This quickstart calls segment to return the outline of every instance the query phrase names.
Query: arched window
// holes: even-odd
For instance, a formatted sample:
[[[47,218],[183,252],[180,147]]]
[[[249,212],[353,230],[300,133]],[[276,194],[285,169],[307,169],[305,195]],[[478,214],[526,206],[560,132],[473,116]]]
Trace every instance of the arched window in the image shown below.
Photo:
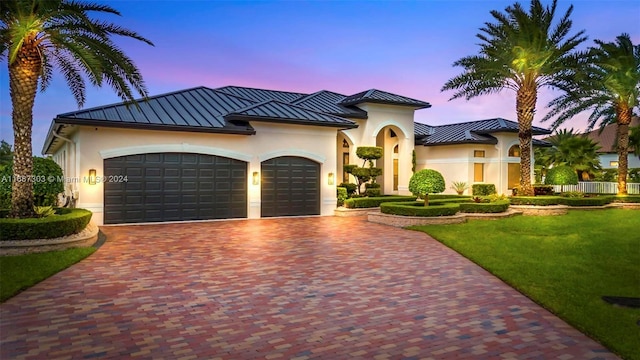
[[[520,157],[520,150],[519,145],[514,145],[509,148],[508,155],[510,157]]]
[[[397,145],[395,145],[393,149],[393,153],[396,154],[400,153],[399,152],[399,146]]]
[[[342,147],[345,148],[349,148],[349,145],[346,139],[343,139]]]

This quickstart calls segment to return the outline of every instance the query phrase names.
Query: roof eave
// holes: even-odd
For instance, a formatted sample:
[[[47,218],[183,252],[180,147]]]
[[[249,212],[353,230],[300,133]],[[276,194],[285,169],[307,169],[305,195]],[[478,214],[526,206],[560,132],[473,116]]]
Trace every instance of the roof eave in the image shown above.
[[[490,139],[486,140],[474,140],[454,141],[450,141],[433,143],[423,142],[422,145],[425,146],[430,146],[451,145],[458,145],[473,144],[477,144],[494,145],[498,143],[497,139]]]
[[[129,128],[145,130],[181,131],[188,132],[222,133],[227,134],[250,135],[255,135],[255,131],[251,126],[243,127],[231,127],[233,126],[219,128],[209,127],[200,127],[176,125],[157,124],[147,123],[123,122],[118,122],[105,120],[101,120],[77,118],[56,117],[53,121],[51,130],[55,124],[68,125],[93,126],[115,128]]]

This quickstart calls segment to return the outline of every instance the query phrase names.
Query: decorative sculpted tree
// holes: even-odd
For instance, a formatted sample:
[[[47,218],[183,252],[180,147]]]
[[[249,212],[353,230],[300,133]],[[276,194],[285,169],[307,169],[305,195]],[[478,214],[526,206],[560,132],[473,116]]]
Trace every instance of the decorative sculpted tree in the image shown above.
[[[550,6],[544,7],[539,0],[532,0],[528,13],[519,2],[506,8],[504,12],[490,11],[495,21],[491,23],[487,22],[477,35],[480,40],[479,54],[462,58],[453,64],[464,69],[463,73],[447,81],[441,90],[456,90],[450,100],[460,98],[470,99],[477,96],[498,93],[506,88],[516,93],[516,110],[519,127],[520,162],[520,191],[525,195],[533,195],[533,189],[531,185],[531,158],[532,128],[539,88],[544,87],[558,88],[558,81],[569,69],[578,66],[579,62],[574,53],[575,48],[586,40],[583,30],[567,38],[573,24],[570,18],[574,6],[569,7],[565,14],[554,24],[556,12],[557,0],[554,0]]]
[[[132,38],[153,45],[150,41],[134,32],[103,20],[103,13],[120,15],[118,11],[107,5],[65,0],[13,0],[0,2],[0,59],[7,59],[9,76],[9,87],[12,104],[12,116],[14,136],[14,146],[11,213],[12,217],[33,217],[35,213],[33,208],[34,200],[32,176],[33,172],[32,139],[33,108],[38,86],[42,92],[50,83],[54,67],[62,73],[79,106],[85,103],[85,82],[82,75],[86,75],[92,85],[101,86],[106,83],[125,101],[134,100],[133,90],[144,97],[148,95],[140,72],[133,62],[112,40],[113,35]],[[89,12],[101,13],[100,19],[91,19]]]
[[[444,191],[446,186],[444,178],[438,171],[430,169],[423,169],[412,175],[409,184],[409,190],[416,196],[424,198],[424,205],[428,206],[429,202],[428,195],[430,193],[439,193]]]
[[[373,161],[382,158],[383,154],[383,149],[380,147],[358,147],[356,150],[356,155],[361,159],[363,159],[363,164],[361,168],[356,165],[344,165],[344,171],[356,177],[358,194],[363,194],[361,189],[362,185],[371,181],[375,183],[375,177],[382,175],[382,169],[374,166]],[[364,166],[368,164],[368,168]]]

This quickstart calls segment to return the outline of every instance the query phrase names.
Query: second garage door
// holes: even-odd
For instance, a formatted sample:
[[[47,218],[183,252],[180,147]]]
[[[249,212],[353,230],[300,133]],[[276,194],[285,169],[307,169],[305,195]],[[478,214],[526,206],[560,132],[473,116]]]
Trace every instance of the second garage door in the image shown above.
[[[261,197],[261,217],[308,215],[320,215],[320,164],[308,159],[297,157],[279,157],[262,162],[261,167],[262,176]]]
[[[193,220],[236,218],[247,217],[247,162],[212,155],[185,153],[152,153],[125,156],[104,160],[104,173],[106,181],[104,185],[104,224]],[[127,182],[120,181],[124,175]]]

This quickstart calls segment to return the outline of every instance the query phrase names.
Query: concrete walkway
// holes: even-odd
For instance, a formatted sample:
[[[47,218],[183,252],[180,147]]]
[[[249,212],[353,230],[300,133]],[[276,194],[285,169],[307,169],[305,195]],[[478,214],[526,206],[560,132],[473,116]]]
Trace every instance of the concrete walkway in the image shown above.
[[[102,228],[109,241],[94,255],[0,305],[0,359],[103,359],[110,358],[189,359],[616,359],[613,354],[474,264],[424,234],[367,222],[362,218],[318,217],[113,227]]]

